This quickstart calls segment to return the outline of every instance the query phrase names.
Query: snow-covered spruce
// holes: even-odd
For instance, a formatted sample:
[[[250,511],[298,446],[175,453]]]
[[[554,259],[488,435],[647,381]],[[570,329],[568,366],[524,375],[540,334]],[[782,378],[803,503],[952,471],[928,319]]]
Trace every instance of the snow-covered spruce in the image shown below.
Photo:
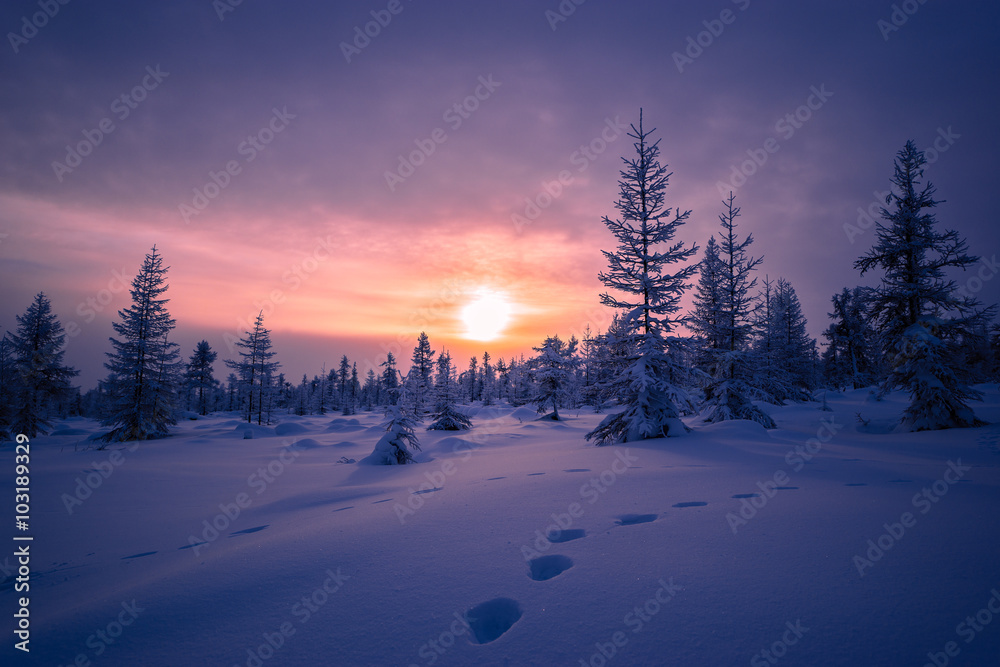
[[[2,373],[5,377],[3,393],[4,408],[0,408],[0,440],[8,430],[32,438],[51,429],[51,421],[57,402],[69,395],[71,378],[80,372],[63,364],[65,332],[56,315],[52,313],[49,300],[44,293],[39,293],[23,315],[17,317],[17,332],[6,336],[0,356],[0,365],[10,370]]]
[[[377,442],[373,452],[362,462],[379,465],[397,465],[413,463],[413,451],[420,451],[419,441],[415,433],[418,421],[409,406],[398,404],[386,406],[386,419],[382,425],[386,431]]]
[[[263,326],[263,311],[256,316],[253,331],[247,331],[244,337],[235,343],[240,358],[236,360],[226,360],[225,364],[236,372],[240,383],[239,394],[244,415],[248,423],[256,419],[258,425],[270,422],[270,415],[274,400],[275,386],[274,377],[280,364],[272,360],[275,355],[270,338],[270,331]]]
[[[572,375],[579,363],[576,353],[578,342],[574,336],[565,344],[558,336],[550,336],[545,339],[541,347],[532,347],[539,354],[528,362],[536,384],[536,400],[538,404],[538,413],[544,413],[547,405],[551,406],[552,412],[544,417],[556,421],[560,420],[558,408],[564,401],[571,382]]]
[[[892,360],[892,367],[882,387],[883,394],[894,388],[904,388],[910,393],[911,403],[904,413],[900,427],[912,431],[974,426],[981,424],[967,402],[981,399],[980,393],[969,386],[969,371],[960,364],[959,343],[978,339],[995,312],[995,307],[985,308],[972,296],[959,297],[956,283],[945,276],[945,269],[972,267],[980,258],[968,254],[967,244],[954,230],[941,232],[935,229],[936,217],[925,209],[935,208],[940,202],[934,199],[935,189],[930,183],[920,188],[926,157],[909,140],[895,159],[894,190],[886,200],[894,209],[881,209],[882,222],[877,224],[875,246],[854,264],[863,274],[879,267],[883,272],[881,284],[870,291],[870,313],[875,326],[882,336],[883,354]]]
[[[668,336],[675,327],[684,323],[686,318],[678,315],[680,300],[698,266],[690,265],[673,273],[664,272],[669,265],[687,260],[697,252],[697,245],[686,249],[682,241],[667,245],[690,214],[664,206],[665,190],[670,175],[659,161],[659,142],[650,142],[651,131],[644,130],[641,110],[639,126],[632,125],[630,135],[634,140],[635,158],[622,158],[625,166],[621,173],[619,198],[615,205],[622,219],[603,218],[604,223],[617,239],[619,247],[613,252],[603,251],[610,269],[598,275],[605,286],[626,296],[619,297],[606,293],[601,296],[602,304],[621,310],[618,333],[608,335],[608,343],[621,354],[615,376],[608,386],[609,394],[615,396],[624,410],[607,416],[586,438],[599,445],[678,435],[688,431],[680,419],[682,405],[692,403],[686,392],[671,381],[677,374],[676,360],[667,353]]]
[[[757,373],[760,357],[751,348],[755,326],[752,315],[755,300],[751,293],[757,282],[752,273],[763,260],[749,256],[748,249],[753,242],[752,233],[740,241],[736,233],[736,219],[742,211],[734,205],[733,193],[723,203],[727,210],[718,216],[723,229],[713,257],[707,248],[695,303],[695,330],[699,332],[705,348],[700,355],[707,380],[704,384],[703,421],[711,423],[736,419],[752,420],[768,428],[776,428],[775,423],[769,415],[753,404],[754,400],[775,401],[763,387],[761,381],[767,378]]]
[[[455,406],[459,390],[450,356],[446,351],[440,354],[437,361],[437,375],[435,380],[436,408],[432,416],[433,421],[426,430],[447,430],[451,431],[472,429],[472,423],[466,416],[458,411]]]
[[[162,258],[154,246],[134,279],[130,292],[133,305],[118,312],[121,320],[112,325],[119,338],[110,338],[113,348],[105,365],[110,373],[104,383],[109,404],[109,415],[101,424],[114,427],[102,439],[107,442],[143,440],[166,436],[169,426],[176,424],[175,411],[181,368],[177,344],[170,342],[168,336],[176,324],[165,307],[169,300],[160,297],[169,288],[164,279],[168,268],[163,266]]]

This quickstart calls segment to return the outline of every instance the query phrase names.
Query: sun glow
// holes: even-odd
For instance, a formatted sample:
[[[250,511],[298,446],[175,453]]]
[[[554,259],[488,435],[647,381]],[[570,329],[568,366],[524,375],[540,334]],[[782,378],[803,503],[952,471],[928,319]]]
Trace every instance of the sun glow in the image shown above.
[[[462,312],[461,318],[466,328],[464,336],[470,339],[482,341],[488,341],[496,339],[504,330],[510,319],[511,306],[506,295],[488,290],[480,290],[474,301],[465,306]]]

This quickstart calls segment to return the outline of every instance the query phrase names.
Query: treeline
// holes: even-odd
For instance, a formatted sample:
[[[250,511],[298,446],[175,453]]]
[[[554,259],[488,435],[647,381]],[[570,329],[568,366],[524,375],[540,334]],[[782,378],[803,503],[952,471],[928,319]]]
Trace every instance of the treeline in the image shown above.
[[[598,276],[609,290],[600,300],[616,312],[607,330],[565,340],[549,335],[527,357],[495,358],[486,352],[461,365],[445,349],[434,350],[426,333],[419,334],[405,375],[391,353],[376,361],[341,358],[338,365],[292,382],[283,374],[261,313],[235,347],[224,382],[214,376],[218,353],[201,340],[185,363],[170,336],[175,324],[166,309],[166,268],[154,245],[131,285],[132,306],[119,311],[104,381],[84,394],[70,384],[77,371],[63,364],[65,334],[45,295],[39,294],[18,321],[17,330],[0,337],[0,437],[47,432],[54,417],[81,415],[100,419],[109,428],[105,442],[162,437],[183,413],[238,412],[246,421],[269,425],[289,414],[305,415],[385,409],[389,416],[384,455],[405,464],[414,425],[430,416],[432,428],[469,428],[469,423],[454,406],[465,403],[532,405],[555,420],[561,409],[613,410],[587,438],[603,444],[683,434],[690,429],[680,418],[699,414],[702,423],[747,418],[772,429],[775,424],[763,405],[815,399],[817,390],[873,387],[877,397],[897,388],[908,392],[912,401],[900,419],[903,429],[922,430],[981,425],[968,403],[982,397],[971,385],[996,380],[1000,369],[1000,329],[994,322],[995,306],[985,307],[947,272],[977,268],[979,261],[956,231],[940,231],[932,211],[939,203],[932,185],[921,183],[925,157],[910,141],[896,156],[892,190],[875,231],[874,246],[853,264],[862,276],[871,272],[880,278],[877,287],[844,288],[833,295],[823,352],[808,334],[801,304],[790,281],[762,274],[763,257],[752,254],[753,236],[737,229],[742,213],[732,194],[722,204],[719,230],[702,248],[674,240],[691,213],[666,206],[665,193],[670,175],[659,161],[659,141],[652,141],[640,115],[639,125],[630,127],[636,155],[623,159],[617,217],[602,219],[617,241],[616,250],[603,251],[609,268]],[[694,307],[681,313],[681,297],[694,288]]]

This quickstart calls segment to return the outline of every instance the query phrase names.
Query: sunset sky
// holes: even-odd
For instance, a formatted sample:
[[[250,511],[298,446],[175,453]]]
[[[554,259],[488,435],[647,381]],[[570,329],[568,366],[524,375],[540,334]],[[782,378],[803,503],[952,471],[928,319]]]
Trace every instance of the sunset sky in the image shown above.
[[[797,290],[815,337],[825,327],[832,293],[861,283],[851,264],[872,245],[872,229],[851,236],[844,229],[887,188],[895,154],[909,138],[934,152],[926,174],[939,190],[938,221],[967,237],[971,252],[990,259],[1000,248],[995,199],[1000,5],[974,2],[889,2],[774,3],[757,0],[676,3],[594,0],[475,2],[392,1],[317,3],[263,1],[70,2],[10,0],[0,10],[5,40],[0,53],[0,330],[11,329],[37,292],[45,291],[64,325],[72,328],[66,361],[80,369],[85,390],[101,378],[113,319],[129,302],[126,283],[155,243],[170,268],[168,297],[184,359],[202,337],[225,357],[233,356],[224,336],[239,336],[261,308],[288,380],[328,369],[345,353],[364,370],[391,349],[408,360],[419,331],[426,330],[434,349],[449,348],[463,369],[471,354],[526,354],[546,336],[603,328],[608,318],[599,307],[601,250],[614,247],[601,216],[614,214],[620,158],[632,149],[620,128],[638,120],[640,106],[672,172],[667,203],[693,213],[678,238],[702,246],[719,225],[720,185],[754,155],[767,159],[735,187],[742,231],[753,232],[764,275],[787,278]],[[496,340],[468,339],[461,311],[482,294],[504,295],[510,306],[509,325]],[[986,280],[978,296],[990,303],[1000,300],[1000,280]]]

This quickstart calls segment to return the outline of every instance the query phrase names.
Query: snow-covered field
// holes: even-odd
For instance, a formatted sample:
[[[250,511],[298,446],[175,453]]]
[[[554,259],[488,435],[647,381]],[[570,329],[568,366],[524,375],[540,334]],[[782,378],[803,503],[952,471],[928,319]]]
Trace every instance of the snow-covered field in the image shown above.
[[[230,414],[182,422],[168,439],[97,451],[85,439],[99,428],[88,420],[69,420],[31,443],[31,593],[15,593],[15,542],[0,555],[5,665],[714,665],[1000,664],[1000,426],[917,434],[885,433],[905,404],[900,396],[875,404],[861,391],[830,397],[831,413],[810,404],[768,409],[780,427],[769,432],[748,421],[698,427],[691,436],[597,449],[582,438],[602,416],[568,410],[566,422],[539,421],[529,408],[468,408],[476,428],[463,433],[422,432],[418,466],[380,467],[357,464],[380,437],[379,415],[286,417],[274,428],[247,427]],[[12,615],[22,595],[30,595],[31,654],[15,651]],[[9,525],[13,525],[14,453],[6,444],[0,486]],[[1000,422],[1000,394],[992,387],[976,412],[989,422]]]

